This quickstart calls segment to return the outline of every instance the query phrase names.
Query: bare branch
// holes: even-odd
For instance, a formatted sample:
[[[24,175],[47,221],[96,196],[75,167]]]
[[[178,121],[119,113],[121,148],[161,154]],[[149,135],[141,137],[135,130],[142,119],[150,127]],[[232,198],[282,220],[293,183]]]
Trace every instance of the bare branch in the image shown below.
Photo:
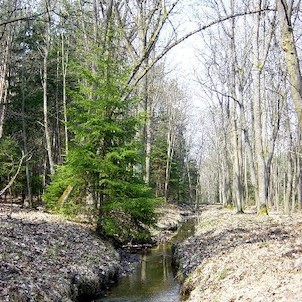
[[[9,24],[21,21],[28,21],[33,20],[48,13],[49,12],[43,12],[41,13],[29,16],[21,17],[5,21],[1,23],[0,22],[0,27],[5,26]]]
[[[25,159],[27,155],[24,154],[24,152],[22,152],[22,156],[19,162],[19,164],[16,172],[12,178],[10,180],[6,186],[1,190],[0,191],[0,196],[2,196],[12,185],[17,177],[19,173],[24,160]]]
[[[211,22],[210,23],[199,27],[192,31],[188,33],[171,44],[163,51],[157,56],[155,58],[142,72],[138,77],[134,78],[141,66],[146,56],[146,54],[149,49],[145,50],[145,54],[138,64],[134,67],[131,75],[128,81],[128,85],[131,84],[133,90],[138,83],[148,72],[156,63],[160,60],[172,49],[187,39],[202,31],[220,23],[228,20],[242,16],[254,14],[265,11],[275,11],[275,9],[265,8],[253,11],[249,11],[241,12],[220,18]],[[131,91],[124,97],[127,98],[131,92]],[[135,78],[135,82],[131,83],[134,79]]]
[[[155,44],[158,39],[162,29],[168,18],[176,6],[179,1],[180,0],[176,0],[173,4],[163,17],[161,21],[158,25],[153,34],[148,44],[145,49],[143,54],[139,61],[134,67],[132,71],[132,73],[128,81],[128,84],[132,83],[131,82],[135,77],[140,68],[145,61],[154,47]],[[148,71],[142,75],[136,83],[138,83],[141,78],[153,67],[155,63],[153,63],[151,67],[146,69]],[[172,49],[172,48],[173,47],[169,48]]]

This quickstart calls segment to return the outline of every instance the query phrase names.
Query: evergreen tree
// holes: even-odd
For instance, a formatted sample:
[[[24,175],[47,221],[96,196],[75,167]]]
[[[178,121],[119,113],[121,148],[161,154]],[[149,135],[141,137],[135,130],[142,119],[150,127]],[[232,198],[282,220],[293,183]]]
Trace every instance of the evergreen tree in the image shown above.
[[[61,205],[57,203],[67,186],[72,186],[73,190],[71,197],[64,207],[74,208],[75,204],[82,205],[87,202],[87,197],[94,204],[94,208],[99,210],[98,229],[103,235],[112,237],[121,244],[133,240],[142,240],[149,239],[149,234],[144,225],[151,224],[155,221],[155,215],[153,209],[156,201],[153,197],[150,188],[145,185],[141,175],[136,168],[141,163],[140,148],[139,144],[135,139],[140,120],[134,113],[135,98],[123,99],[127,71],[123,60],[115,60],[103,53],[102,57],[91,57],[94,66],[93,70],[79,65],[75,66],[75,76],[79,79],[70,92],[72,99],[71,108],[69,112],[69,127],[72,137],[70,148],[65,165],[59,168],[46,192],[44,197],[49,207],[54,209]]]

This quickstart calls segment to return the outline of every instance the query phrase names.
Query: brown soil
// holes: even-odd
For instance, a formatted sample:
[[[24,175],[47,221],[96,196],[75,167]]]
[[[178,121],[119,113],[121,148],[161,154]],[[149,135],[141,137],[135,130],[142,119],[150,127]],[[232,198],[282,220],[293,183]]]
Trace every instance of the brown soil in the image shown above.
[[[90,295],[98,294],[116,275],[119,268],[119,256],[110,245],[100,240],[90,226],[71,222],[58,215],[52,215],[37,211],[27,211],[15,206],[13,209],[9,206],[0,205],[0,301],[74,301],[86,299]]]
[[[158,216],[158,220],[156,224],[156,227],[151,230],[152,237],[153,237],[156,244],[159,244],[170,240],[175,234],[175,232],[179,226],[188,216],[192,215],[192,210],[183,206],[179,206],[171,204],[168,204],[163,206],[156,209],[157,214]]]
[[[258,216],[252,211],[246,211],[246,214],[236,214],[231,211],[215,206],[208,206],[203,209],[199,217],[199,221],[195,236],[191,237],[186,241],[175,246],[175,259],[179,267],[178,277],[183,281],[182,293],[188,302],[203,302],[212,301],[222,302],[245,301],[261,302],[302,301],[302,213],[287,216],[272,213],[268,216]]]
[[[102,240],[96,233],[92,224],[71,222],[62,216],[49,214],[42,211],[32,211],[23,209],[16,205],[0,204],[0,301],[19,302],[51,301],[53,302],[88,301],[95,296],[102,295],[103,291],[121,274],[127,274],[132,272],[135,263],[139,260],[135,255],[122,251],[118,254],[109,243]],[[155,241],[159,243],[170,238],[178,225],[190,212],[174,205],[168,205],[157,209],[159,218],[157,227],[152,230]]]

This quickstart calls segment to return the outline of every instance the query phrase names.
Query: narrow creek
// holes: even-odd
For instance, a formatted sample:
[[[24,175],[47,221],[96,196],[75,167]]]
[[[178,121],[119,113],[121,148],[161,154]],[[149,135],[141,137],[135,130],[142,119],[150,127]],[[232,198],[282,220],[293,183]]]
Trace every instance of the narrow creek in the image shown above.
[[[174,271],[171,264],[172,254],[171,249],[172,243],[184,239],[193,234],[195,227],[195,219],[189,219],[181,225],[177,233],[173,238],[172,242],[165,243],[151,249],[148,253],[141,255],[141,261],[137,265],[135,271],[131,274],[120,278],[118,284],[112,288],[109,296],[100,299],[99,302],[180,302],[179,290],[180,286],[174,277]]]

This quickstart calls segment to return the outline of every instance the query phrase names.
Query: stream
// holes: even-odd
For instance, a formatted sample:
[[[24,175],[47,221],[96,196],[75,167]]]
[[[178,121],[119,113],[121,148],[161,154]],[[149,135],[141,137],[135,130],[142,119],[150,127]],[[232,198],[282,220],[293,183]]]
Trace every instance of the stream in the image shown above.
[[[172,254],[171,249],[172,243],[181,240],[183,240],[193,234],[195,226],[195,219],[190,219],[181,225],[177,233],[173,238],[172,242],[161,244],[154,248],[150,249],[150,251],[140,256],[141,260],[132,274],[120,277],[118,284],[112,288],[109,296],[99,299],[98,302],[180,302],[179,290],[180,286],[174,277],[175,275],[171,264]]]

